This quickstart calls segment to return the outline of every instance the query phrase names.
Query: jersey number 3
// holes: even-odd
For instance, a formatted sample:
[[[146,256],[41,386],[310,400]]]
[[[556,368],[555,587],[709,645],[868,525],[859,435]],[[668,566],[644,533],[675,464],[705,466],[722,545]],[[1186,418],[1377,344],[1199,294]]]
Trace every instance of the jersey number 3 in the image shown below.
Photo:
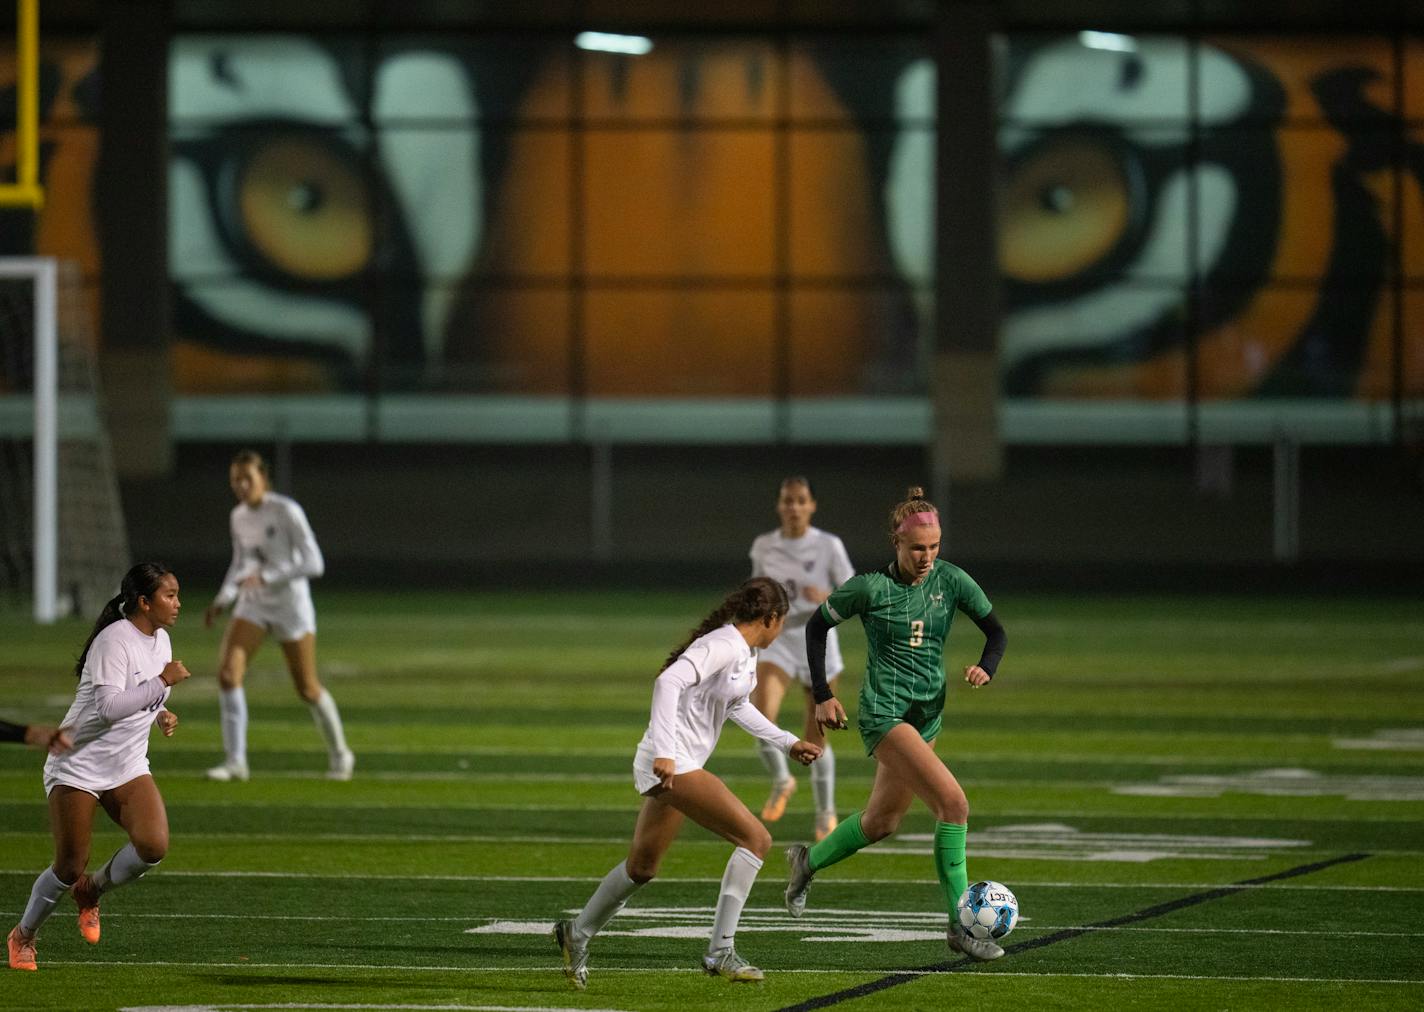
[[[913,620],[911,623],[911,632],[908,644],[911,647],[917,647],[923,644],[924,638],[924,631],[925,623],[921,620]]]

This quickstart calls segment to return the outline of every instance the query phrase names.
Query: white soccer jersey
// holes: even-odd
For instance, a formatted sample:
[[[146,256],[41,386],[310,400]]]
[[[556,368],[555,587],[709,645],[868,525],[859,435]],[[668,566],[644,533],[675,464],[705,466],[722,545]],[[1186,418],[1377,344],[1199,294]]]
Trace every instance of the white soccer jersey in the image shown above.
[[[775,726],[748,702],[756,681],[756,654],[733,625],[725,625],[696,639],[655,680],[651,720],[639,747],[640,759],[673,758],[677,774],[703,768],[715,747],[726,719],[730,719],[754,736],[788,750],[799,738]]]
[[[255,591],[242,591],[244,602],[253,604],[267,612],[283,613],[302,606],[310,607],[310,578],[320,577],[324,571],[324,560],[306,516],[300,505],[291,498],[269,491],[255,509],[239,502],[231,512],[230,526],[233,548],[232,560],[215,603],[224,608],[239,596],[241,582],[254,572],[260,572],[264,584]]]
[[[754,540],[749,554],[752,562],[752,576],[767,576],[780,582],[786,590],[791,603],[786,625],[790,629],[802,629],[820,602],[808,600],[802,593],[806,587],[817,587],[828,593],[856,574],[841,539],[812,525],[800,538],[786,538],[779,529],[761,535]]]
[[[67,752],[47,759],[44,770],[47,787],[59,782],[97,792],[116,787],[148,771],[147,753],[150,728],[171,690],[160,682],[151,688],[151,701],[135,712],[109,722],[100,714],[99,686],[109,686],[125,692],[158,677],[173,657],[168,631],[159,628],[149,637],[132,622],[123,618],[103,628],[91,644],[85,660],[74,701],[61,724],[68,729],[75,745]]]

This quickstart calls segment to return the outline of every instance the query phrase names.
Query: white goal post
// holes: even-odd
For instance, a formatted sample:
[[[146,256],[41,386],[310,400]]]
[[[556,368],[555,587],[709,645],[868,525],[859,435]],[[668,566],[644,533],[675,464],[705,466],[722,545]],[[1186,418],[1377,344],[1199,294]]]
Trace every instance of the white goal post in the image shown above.
[[[114,593],[127,564],[127,543],[94,358],[92,313],[77,266],[51,257],[0,257],[0,443],[6,451],[0,458],[0,540],[0,583],[12,599],[29,590],[34,620],[46,624],[77,611],[89,612]]]
[[[32,279],[33,283],[33,509],[33,613],[36,622],[53,623],[59,616],[58,585],[58,367],[57,262],[51,257],[0,257],[0,278]]]

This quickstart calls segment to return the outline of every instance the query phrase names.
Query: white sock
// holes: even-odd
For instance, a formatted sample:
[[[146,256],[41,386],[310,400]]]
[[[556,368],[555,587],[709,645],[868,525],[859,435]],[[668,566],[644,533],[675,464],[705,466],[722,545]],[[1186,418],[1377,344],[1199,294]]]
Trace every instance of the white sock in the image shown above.
[[[137,880],[159,862],[150,863],[143,860],[138,854],[132,843],[125,843],[98,872],[91,876],[91,882],[97,892],[101,894],[117,887]]]
[[[716,909],[708,955],[733,947],[736,929],[746,900],[763,862],[748,850],[738,847],[733,852],[726,865]]]
[[[72,887],[73,883],[65,884],[55,874],[52,868],[47,868],[37,878],[33,885],[29,901],[20,919],[19,924],[22,933],[29,937],[33,937],[52,911],[58,900]]]
[[[621,861],[607,873],[572,924],[572,932],[576,939],[585,945],[625,904],[628,898],[645,884],[636,882],[627,875],[625,862]]]
[[[247,763],[247,735],[248,713],[244,690],[241,685],[231,689],[220,689],[220,722],[226,762],[232,765],[245,767]]]
[[[308,705],[328,750],[330,757],[334,759],[348,751],[341,718],[334,699],[324,687],[317,701]]]
[[[816,813],[834,813],[835,807],[834,793],[835,783],[835,758],[830,743],[825,742],[821,755],[811,766],[811,777]]]
[[[761,761],[774,782],[781,782],[791,778],[786,754],[780,747],[775,744],[763,741],[759,741],[758,749]]]

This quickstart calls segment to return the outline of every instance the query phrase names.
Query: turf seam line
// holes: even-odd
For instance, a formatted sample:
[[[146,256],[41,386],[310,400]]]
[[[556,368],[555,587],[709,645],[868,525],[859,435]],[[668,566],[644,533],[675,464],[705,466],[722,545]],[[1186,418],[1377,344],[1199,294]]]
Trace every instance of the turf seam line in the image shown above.
[[[1114,918],[1078,928],[1066,929],[1005,947],[1005,954],[1032,950],[1072,939],[1099,929],[1117,927],[1156,917],[1202,903],[1232,895],[1270,882],[1310,874],[1333,866],[1362,860],[1372,856],[1367,853],[1358,852],[1304,865],[1193,894]],[[938,971],[955,972],[974,965],[974,961],[965,957],[955,960],[943,961],[919,968],[891,974],[879,979],[779,1009],[775,1012],[809,1012],[873,994],[919,979],[922,975]]]

